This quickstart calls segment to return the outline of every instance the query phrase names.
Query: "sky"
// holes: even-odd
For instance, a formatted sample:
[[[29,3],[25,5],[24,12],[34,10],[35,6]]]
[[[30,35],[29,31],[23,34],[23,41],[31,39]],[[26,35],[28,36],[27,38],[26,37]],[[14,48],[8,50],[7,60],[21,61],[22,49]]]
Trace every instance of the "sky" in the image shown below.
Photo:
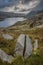
[[[22,13],[26,14],[34,10],[36,11],[39,10],[43,10],[43,0],[0,0],[0,11],[9,12],[17,13],[21,13],[22,15]]]

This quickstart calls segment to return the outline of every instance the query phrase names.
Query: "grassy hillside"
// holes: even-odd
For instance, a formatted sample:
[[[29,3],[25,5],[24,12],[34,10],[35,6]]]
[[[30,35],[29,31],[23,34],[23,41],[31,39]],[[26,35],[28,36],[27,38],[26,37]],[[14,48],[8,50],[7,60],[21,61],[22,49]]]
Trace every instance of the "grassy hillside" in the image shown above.
[[[10,64],[6,62],[2,62],[2,60],[0,60],[0,65],[43,65],[43,14],[38,15],[23,22],[19,22],[15,24],[15,26],[14,25],[10,27],[5,29],[0,29],[0,48],[3,49],[7,54],[11,54],[14,58],[13,62]],[[17,42],[17,39],[20,34],[26,34],[30,36],[30,38],[32,39],[32,45],[33,45],[35,39],[38,39],[38,44],[39,44],[39,47],[37,51],[37,54],[35,55],[32,53],[32,55],[26,59],[25,59],[19,55],[18,57],[17,56],[15,56],[15,54],[14,54],[14,49]],[[6,34],[10,34],[11,36],[13,36],[14,39],[13,40],[6,40],[6,39],[4,39],[2,36],[3,33],[5,34],[6,33]],[[41,25],[41,27],[39,25]],[[40,24],[39,23],[40,22]],[[38,24],[38,25],[37,25]],[[38,26],[38,27],[37,26]]]
[[[30,17],[25,21],[18,22],[14,25],[20,26],[23,25],[27,25],[32,28],[33,27],[38,26],[43,24],[43,13],[39,14],[38,14],[32,17]]]
[[[42,65],[43,65],[43,28],[36,28],[38,29],[34,28],[36,29],[31,29],[27,31],[25,30],[26,31],[19,30],[21,31],[17,31],[17,29],[11,30],[8,29],[3,31],[3,33],[6,33],[12,35],[14,38],[14,40],[8,40],[2,38],[4,37],[1,38],[0,36],[0,48],[4,50],[7,54],[9,54],[13,55],[14,57],[14,60],[11,65],[18,65],[22,64],[20,65],[33,65],[31,64],[35,65],[39,65],[37,64]],[[18,36],[21,34],[23,34],[21,33],[29,35],[32,39],[32,44],[34,41],[34,39],[38,39],[38,41],[39,47],[36,55],[32,54],[29,58],[25,60],[23,57],[19,56],[18,57],[14,56],[14,47],[15,49],[15,45],[17,41]],[[6,64],[10,65],[11,64],[9,64],[5,62],[0,64],[8,65]],[[0,62],[2,62],[1,60]],[[2,34],[2,33],[1,32],[1,34]]]

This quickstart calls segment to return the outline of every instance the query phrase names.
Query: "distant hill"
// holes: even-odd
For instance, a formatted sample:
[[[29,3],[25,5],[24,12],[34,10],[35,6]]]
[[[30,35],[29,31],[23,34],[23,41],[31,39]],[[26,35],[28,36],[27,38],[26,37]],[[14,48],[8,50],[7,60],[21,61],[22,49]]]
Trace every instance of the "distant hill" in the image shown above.
[[[26,15],[17,13],[9,12],[1,12],[0,10],[0,17],[26,17],[24,16]]]
[[[43,13],[39,13],[41,14],[37,14],[32,17],[29,17],[27,20],[19,22],[16,23],[15,26],[27,25],[28,26],[33,27],[41,25],[43,25]]]
[[[18,22],[14,25],[13,26],[26,25],[30,27],[33,27],[38,26],[43,24],[43,10],[39,11],[33,11],[31,12],[27,15],[20,14],[9,12],[0,12],[0,20],[2,20],[6,18],[7,18],[11,17],[9,18],[14,17],[23,17],[28,19],[24,21],[19,22],[21,21]]]
[[[43,10],[40,10],[36,11],[32,11],[26,15],[24,14],[18,13],[8,12],[4,12],[0,11],[0,18],[4,19],[3,18],[15,17],[22,17],[27,18],[32,17],[37,14],[42,13],[43,13]]]
[[[4,12],[0,11],[0,17],[6,18],[7,17],[23,17],[27,18],[32,17],[37,14],[42,13],[43,13],[43,10],[40,10],[36,11],[32,11],[26,15],[24,14],[18,13],[8,12]]]
[[[26,16],[27,18],[32,17],[35,15],[37,15],[43,13],[43,10],[38,10],[36,11],[32,11],[28,14]]]

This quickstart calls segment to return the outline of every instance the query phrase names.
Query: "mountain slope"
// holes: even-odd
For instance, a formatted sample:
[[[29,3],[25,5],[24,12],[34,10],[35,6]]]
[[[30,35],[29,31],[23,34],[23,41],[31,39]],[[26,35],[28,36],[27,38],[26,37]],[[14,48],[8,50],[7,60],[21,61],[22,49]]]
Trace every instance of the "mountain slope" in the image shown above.
[[[43,13],[39,13],[41,14],[36,14],[35,16],[28,18],[26,21],[18,22],[14,25],[16,26],[26,25],[32,27],[33,27],[41,25],[43,25]]]

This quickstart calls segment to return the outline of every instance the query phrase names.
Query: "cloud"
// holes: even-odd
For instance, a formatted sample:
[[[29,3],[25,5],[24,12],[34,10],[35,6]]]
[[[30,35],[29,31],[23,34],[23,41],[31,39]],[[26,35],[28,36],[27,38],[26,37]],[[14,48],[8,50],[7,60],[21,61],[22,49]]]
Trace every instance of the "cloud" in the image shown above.
[[[21,3],[20,0],[11,0],[11,1],[10,0],[4,0],[4,3],[7,3],[7,5],[4,8],[0,8],[0,11],[4,11],[5,12],[21,13],[21,14],[23,13],[26,14],[33,10],[40,3],[40,0],[21,0]],[[7,5],[9,5],[8,7]],[[16,2],[14,3],[14,2]],[[15,4],[15,3],[17,3]],[[23,2],[22,1],[23,1]],[[28,2],[28,3],[27,2]],[[13,3],[13,4],[12,4]]]
[[[38,6],[36,6],[35,10],[43,10],[43,0],[40,0],[40,2]]]

